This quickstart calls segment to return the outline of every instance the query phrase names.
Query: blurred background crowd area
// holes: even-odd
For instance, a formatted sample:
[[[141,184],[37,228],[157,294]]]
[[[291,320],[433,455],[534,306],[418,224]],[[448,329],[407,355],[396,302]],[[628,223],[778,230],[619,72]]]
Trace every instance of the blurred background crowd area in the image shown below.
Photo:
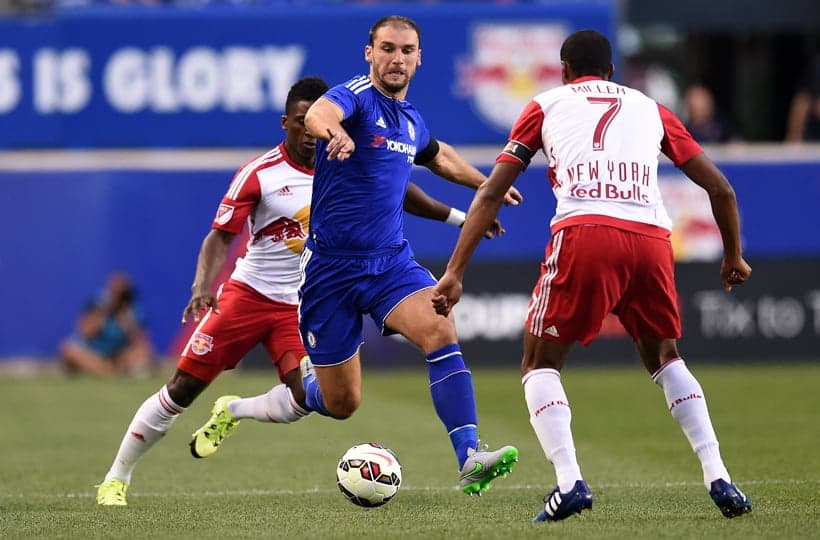
[[[820,4],[815,0],[783,0],[773,9],[771,0],[692,0],[685,2],[642,0],[620,0],[616,3],[618,58],[616,62],[616,77],[619,82],[638,88],[676,112],[684,119],[696,138],[705,143],[780,141],[792,142],[820,140]],[[57,17],[86,10],[126,9],[188,10],[268,8],[278,10],[348,6],[352,9],[381,6],[390,11],[401,11],[402,6],[459,6],[465,9],[480,5],[509,6],[532,5],[548,6],[572,4],[572,0],[157,0],[0,0],[0,18],[31,17]]]

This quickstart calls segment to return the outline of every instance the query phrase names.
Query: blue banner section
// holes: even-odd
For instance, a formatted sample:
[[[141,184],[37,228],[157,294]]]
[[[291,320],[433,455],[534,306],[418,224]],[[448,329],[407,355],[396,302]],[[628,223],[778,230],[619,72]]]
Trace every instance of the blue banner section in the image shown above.
[[[53,356],[60,339],[71,332],[75,317],[87,299],[98,292],[108,274],[119,269],[132,275],[138,285],[157,348],[165,351],[180,328],[180,315],[189,295],[199,248],[234,170],[119,170],[115,169],[12,172],[0,170],[0,187],[5,225],[0,230],[0,295],[4,308],[0,314],[0,356]],[[816,209],[820,196],[820,162],[808,163],[721,163],[721,167],[735,185],[742,215],[746,253],[750,258],[820,257],[820,217]],[[526,201],[519,207],[503,207],[499,217],[508,231],[502,238],[481,243],[474,259],[483,262],[538,262],[543,256],[555,203],[546,178],[546,167],[533,165],[516,182]],[[410,216],[406,217],[406,232],[420,260],[439,264],[447,260],[457,238],[458,228]],[[442,181],[424,169],[416,169],[413,179],[434,196],[466,211],[472,198],[471,190]],[[664,167],[661,175],[665,191],[681,179],[673,167]],[[705,256],[689,258],[715,260],[713,240],[707,242]],[[699,211],[709,213],[708,201],[695,202]],[[805,278],[817,282],[817,276],[808,274]],[[704,228],[694,226],[692,235]]]
[[[0,148],[53,147],[265,147],[278,128],[288,88],[303,75],[319,75],[334,85],[369,70],[363,55],[371,24],[386,14],[384,6],[291,6],[285,9],[261,8],[164,9],[129,7],[78,10],[43,20],[0,20]],[[556,1],[541,5],[402,5],[399,12],[414,19],[421,27],[423,62],[407,96],[422,111],[434,135],[453,144],[498,143],[523,107],[538,90],[560,84],[559,48],[566,35],[581,28],[597,28],[614,40],[614,3],[608,0]]]

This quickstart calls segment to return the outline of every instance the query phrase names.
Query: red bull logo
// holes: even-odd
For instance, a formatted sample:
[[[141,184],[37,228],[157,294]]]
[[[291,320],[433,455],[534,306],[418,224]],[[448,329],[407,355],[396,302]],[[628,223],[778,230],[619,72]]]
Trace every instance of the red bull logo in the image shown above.
[[[536,23],[517,24],[509,23],[475,25],[472,34],[472,57],[459,59],[457,66],[458,80],[457,95],[471,98],[476,112],[487,121],[504,132],[510,128],[524,107],[536,94],[561,84],[560,48],[569,31],[563,24],[545,21]]]
[[[201,332],[196,332],[191,338],[190,343],[190,347],[193,352],[198,355],[203,355],[209,352],[213,349],[213,337]]]
[[[300,221],[285,217],[280,218],[269,224],[254,235],[252,244],[256,244],[267,236],[273,243],[285,242],[289,240],[303,240],[307,237]]]

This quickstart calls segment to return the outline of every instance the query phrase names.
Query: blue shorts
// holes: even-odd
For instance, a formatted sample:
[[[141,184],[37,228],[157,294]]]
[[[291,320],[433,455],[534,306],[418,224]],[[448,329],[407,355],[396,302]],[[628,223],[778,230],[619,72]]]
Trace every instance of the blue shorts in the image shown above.
[[[375,253],[355,254],[318,250],[309,239],[301,255],[301,283],[299,291],[299,323],[301,337],[313,364],[319,366],[330,366],[343,363],[355,354],[363,342],[363,314],[369,314],[385,335],[395,333],[384,327],[384,321],[389,314],[402,300],[421,290],[435,286],[436,280],[428,270],[417,263],[407,240],[399,247]]]

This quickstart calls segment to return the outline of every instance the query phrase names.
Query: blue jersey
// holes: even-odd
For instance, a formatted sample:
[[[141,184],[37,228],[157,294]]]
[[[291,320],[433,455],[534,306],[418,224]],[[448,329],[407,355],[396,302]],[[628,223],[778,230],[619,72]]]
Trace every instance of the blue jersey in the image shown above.
[[[430,141],[430,135],[419,113],[411,103],[388,97],[377,90],[366,75],[356,77],[345,83],[332,88],[323,96],[339,106],[344,112],[343,126],[355,144],[355,150],[346,161],[328,161],[326,151],[327,141],[318,139],[311,206],[310,230],[314,246],[319,250],[369,252],[400,246],[403,240],[403,201],[416,154],[426,148]]]

